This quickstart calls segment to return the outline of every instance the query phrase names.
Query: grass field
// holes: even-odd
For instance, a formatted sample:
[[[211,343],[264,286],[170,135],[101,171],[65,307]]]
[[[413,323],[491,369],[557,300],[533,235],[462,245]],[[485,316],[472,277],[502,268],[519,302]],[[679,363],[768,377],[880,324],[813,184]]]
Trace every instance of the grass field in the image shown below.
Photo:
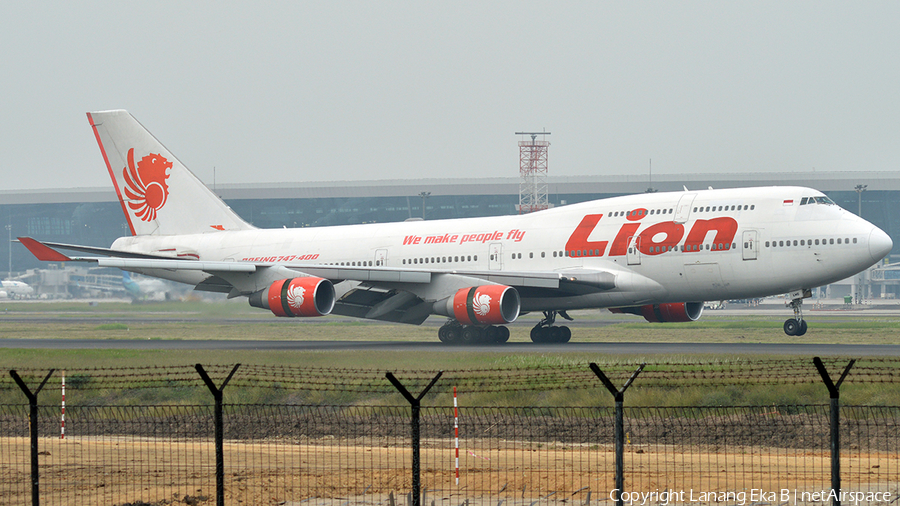
[[[723,314],[708,310],[699,322],[675,324],[653,324],[600,311],[572,312],[576,319],[597,320],[597,326],[573,327],[574,340],[581,342],[650,342],[646,355],[630,356],[559,352],[519,352],[501,353],[426,351],[403,352],[355,351],[324,351],[74,350],[0,348],[0,369],[53,369],[133,368],[203,364],[260,364],[278,366],[365,369],[376,371],[419,370],[425,371],[524,368],[601,364],[638,364],[642,362],[745,361],[749,357],[696,355],[675,356],[652,353],[653,342],[738,343],[825,343],[900,344],[900,313],[870,312],[809,312],[810,332],[801,338],[785,336],[780,328],[786,315],[751,311]],[[221,339],[387,341],[435,342],[437,327],[366,323],[336,316],[313,319],[279,319],[236,300],[228,303],[176,302],[146,304],[65,302],[55,303],[9,302],[0,306],[0,338],[58,339],[159,340]],[[631,402],[647,405],[713,405],[729,403],[794,403],[825,402],[820,384],[791,388],[751,387],[708,389],[693,387],[641,389],[639,381],[629,394]],[[900,393],[894,384],[855,385],[849,380],[845,388],[858,403],[900,404]],[[563,391],[544,395],[540,403],[596,403],[596,399]],[[511,327],[511,342],[529,342],[528,332],[538,316],[526,315]],[[536,403],[533,395],[506,396],[502,399],[483,399],[487,402]],[[754,355],[756,359],[774,358]]]
[[[37,339],[173,340],[314,340],[435,342],[436,325],[415,326],[364,322],[337,316],[305,319],[282,319],[238,301],[217,303],[199,302],[175,302],[140,304],[113,302],[93,305],[83,302],[8,302],[0,306],[0,338]],[[624,317],[601,311],[572,312],[574,318],[596,320],[597,326],[573,327],[573,342],[650,342],[647,356],[617,357],[621,361],[662,360],[652,349],[652,343],[721,343],[900,344],[900,312],[895,314],[846,314],[842,312],[807,312],[811,330],[802,338],[786,336],[781,329],[786,314],[748,311],[721,316],[715,311],[707,311],[700,321],[690,323],[650,324],[637,317]],[[226,363],[303,364],[319,367],[372,367],[375,363],[381,368],[454,369],[496,367],[534,363],[607,361],[609,357],[578,354],[538,352],[523,353],[363,352],[344,351],[324,352],[211,351],[27,350],[0,348],[0,366],[25,368],[70,367],[133,367],[198,363]],[[529,331],[540,316],[531,313],[510,326],[512,342],[530,342]]]
[[[626,393],[625,406],[765,406],[767,414],[790,416],[793,405],[828,405],[828,389],[817,379],[801,384],[734,384],[690,385],[649,380],[653,372],[742,367],[746,370],[781,357],[654,354],[653,342],[718,343],[822,343],[893,344],[900,342],[900,313],[811,313],[811,331],[802,338],[784,336],[781,326],[787,312],[707,313],[699,323],[658,325],[595,311],[573,314],[576,318],[598,320],[595,325],[574,327],[574,340],[590,342],[648,342],[648,352],[640,355],[538,351],[483,352],[479,351],[334,351],[68,350],[0,348],[0,371],[6,378],[0,393],[0,404],[24,405],[25,397],[9,380],[8,369],[42,371],[68,369],[67,407],[136,406],[132,413],[144,414],[142,406],[169,404],[210,406],[213,398],[203,384],[152,389],[78,388],[98,369],[126,375],[143,368],[235,363],[320,369],[339,383],[340,369],[369,371],[382,380],[386,371],[421,371],[420,378],[442,369],[449,372],[423,400],[423,406],[453,406],[450,388],[453,371],[500,370],[491,385],[505,387],[503,375],[516,370],[583,370],[590,361],[619,372],[614,383],[643,361],[652,363]],[[195,302],[134,305],[122,303],[8,303],[0,306],[0,339],[19,338],[42,339],[175,340],[214,339],[394,341],[435,342],[436,325],[419,327],[358,322],[339,317],[287,320],[235,303],[214,304]],[[372,498],[408,488],[407,448],[387,446],[383,437],[371,445],[328,437],[321,440],[226,442],[227,498],[249,504],[297,504],[311,495],[340,498],[341,504],[370,503]],[[212,447],[186,448],[186,442],[151,438],[75,437],[42,439],[45,497],[88,504],[169,503],[170,499],[190,496],[194,504],[212,504]],[[630,488],[652,490],[678,482],[678,487],[706,490],[785,487],[817,490],[825,484],[827,453],[740,446],[727,450],[632,443],[629,434],[626,469]],[[467,497],[491,497],[471,504],[496,504],[501,489],[526,502],[567,503],[576,492],[609,490],[612,482],[612,448],[479,447],[463,438],[478,454],[463,451],[461,484]],[[397,392],[327,392],[285,388],[235,386],[236,381],[225,390],[226,405],[337,404],[342,408],[354,404],[407,406]],[[597,382],[595,386],[575,389],[534,387],[516,391],[486,388],[461,393],[461,406],[611,406],[614,398]],[[895,489],[896,453],[844,455],[845,487]],[[856,382],[852,373],[841,388],[843,405],[900,406],[900,387],[889,373],[887,382]],[[26,500],[28,441],[11,438],[3,450],[17,456],[0,484],[11,504]],[[458,504],[465,495],[447,485],[443,491],[435,483],[452,483],[450,445],[424,466],[426,488],[444,504]],[[525,342],[537,316],[528,315],[511,327],[512,341]],[[56,377],[40,395],[41,405],[58,408],[61,398]],[[860,370],[876,360],[859,360]],[[363,469],[348,466],[348,462],[363,462]],[[688,413],[686,428],[696,430]],[[73,481],[71,462],[79,462]],[[118,409],[107,416],[122,418]]]

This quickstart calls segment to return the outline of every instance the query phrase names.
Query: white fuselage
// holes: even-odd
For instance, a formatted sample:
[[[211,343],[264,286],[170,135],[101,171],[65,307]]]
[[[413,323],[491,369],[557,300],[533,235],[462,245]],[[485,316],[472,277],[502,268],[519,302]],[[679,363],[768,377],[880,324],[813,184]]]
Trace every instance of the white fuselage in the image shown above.
[[[758,297],[821,286],[851,276],[878,262],[893,246],[888,236],[874,225],[831,203],[818,191],[800,187],[772,187],[641,194],[575,204],[526,215],[294,229],[264,229],[169,236],[137,236],[117,239],[113,249],[213,260],[297,266],[338,265],[376,269],[382,267],[439,272],[468,272],[472,271],[585,273],[595,270],[615,274],[616,289],[563,297],[522,293],[522,310],[565,309]],[[202,272],[143,269],[144,274],[195,284],[210,276]]]
[[[0,297],[18,298],[19,297],[31,297],[34,293],[34,289],[26,283],[19,281],[5,280],[0,283],[2,286],[0,289]]]

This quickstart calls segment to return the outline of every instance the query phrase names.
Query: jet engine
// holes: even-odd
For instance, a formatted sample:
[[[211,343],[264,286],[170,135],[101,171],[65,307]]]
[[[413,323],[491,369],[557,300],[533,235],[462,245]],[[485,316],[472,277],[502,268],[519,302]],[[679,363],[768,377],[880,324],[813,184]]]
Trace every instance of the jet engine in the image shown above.
[[[335,304],[335,291],[331,282],[326,279],[315,277],[301,277],[279,280],[271,284],[268,288],[252,293],[249,297],[249,305],[270,310],[277,316],[302,317],[324,316],[331,312]]]
[[[512,287],[501,285],[483,285],[458,290],[454,296],[439,301],[434,304],[434,312],[455,318],[461,325],[487,325],[511,323],[517,319],[520,309],[520,299],[517,291]]]
[[[644,317],[647,321],[652,323],[667,322],[684,322],[695,321],[699,319],[701,315],[703,307],[703,302],[689,302],[685,303],[670,303],[618,308],[610,308],[610,312],[617,313],[625,313],[632,314]]]

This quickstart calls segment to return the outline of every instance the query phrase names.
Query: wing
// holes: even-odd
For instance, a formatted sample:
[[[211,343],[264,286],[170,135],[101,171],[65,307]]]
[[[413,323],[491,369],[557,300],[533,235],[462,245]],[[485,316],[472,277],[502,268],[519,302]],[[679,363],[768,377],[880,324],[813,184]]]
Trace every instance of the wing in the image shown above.
[[[515,288],[523,298],[548,299],[612,290],[616,287],[616,273],[612,271],[579,269],[556,272],[526,271],[430,270],[384,267],[357,267],[305,264],[280,264],[260,262],[207,261],[67,244],[40,242],[32,238],[24,237],[18,239],[37,259],[45,261],[76,261],[96,263],[100,267],[112,267],[177,281],[185,282],[185,272],[196,274],[192,282],[197,290],[228,293],[229,297],[246,296],[267,288],[276,281],[298,277],[317,277],[331,280],[337,293],[333,313],[349,316],[395,322],[419,324],[431,314],[434,302],[453,296],[460,290],[483,285],[503,285]],[[59,252],[57,248],[105,256],[71,257]]]

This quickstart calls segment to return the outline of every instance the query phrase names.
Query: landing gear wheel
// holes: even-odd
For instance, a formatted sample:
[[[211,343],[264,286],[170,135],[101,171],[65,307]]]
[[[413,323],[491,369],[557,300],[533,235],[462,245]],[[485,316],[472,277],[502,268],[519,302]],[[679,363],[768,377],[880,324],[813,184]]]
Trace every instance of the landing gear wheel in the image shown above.
[[[792,318],[785,321],[783,327],[785,334],[791,336],[798,336],[801,328],[801,324],[795,319]]]
[[[565,326],[560,326],[562,327],[558,327],[562,330],[562,332],[559,343],[566,343],[570,341],[572,334],[571,330],[569,327]]]
[[[548,337],[547,341],[553,343],[562,343],[563,332],[561,327],[552,326],[548,328]]]
[[[800,323],[800,328],[798,333],[797,336],[801,336],[805,334],[807,332],[808,326],[806,321],[802,320]]]
[[[534,343],[541,343],[545,342],[545,328],[537,326],[531,329],[530,335],[531,339]]]
[[[484,344],[491,344],[496,343],[500,333],[499,327],[491,326],[485,328],[483,332],[483,340]]]
[[[499,326],[501,327],[497,327],[498,331],[498,334],[495,340],[496,343],[500,344],[504,343],[508,341],[510,336],[510,332],[508,328],[504,326]]]
[[[452,345],[458,344],[461,342],[462,334],[462,327],[457,324],[446,324],[439,329],[438,336],[441,342],[445,344]]]
[[[478,327],[474,326],[467,326],[463,328],[462,335],[462,342],[466,344],[475,344],[481,341],[483,334],[482,329]]]

